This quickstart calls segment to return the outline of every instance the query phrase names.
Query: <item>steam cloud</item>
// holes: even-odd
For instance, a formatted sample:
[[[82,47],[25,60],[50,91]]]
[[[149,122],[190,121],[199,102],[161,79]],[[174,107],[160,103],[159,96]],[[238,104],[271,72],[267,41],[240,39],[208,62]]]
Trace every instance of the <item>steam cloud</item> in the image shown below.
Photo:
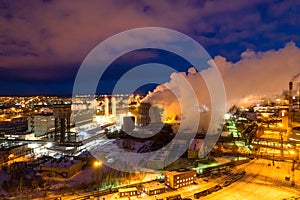
[[[171,78],[170,82],[157,86],[155,90],[151,93],[146,96],[143,101],[151,103],[153,105],[158,104],[162,106],[167,114],[167,120],[179,120],[183,118],[194,119],[192,110],[198,112],[200,116],[200,123],[199,131],[203,130],[207,130],[210,117],[209,107],[210,103],[210,99],[209,94],[204,81],[200,73],[196,72],[195,68],[191,67],[188,71],[188,73],[183,72],[177,73],[172,73],[170,77]],[[176,93],[180,95],[180,100],[183,96],[185,100],[193,98],[190,95],[188,91],[191,88],[185,88],[184,84],[181,85],[182,77],[189,82],[195,93],[197,95],[198,105],[194,105],[188,101],[178,102],[177,98],[172,91],[176,91]],[[188,116],[181,116],[181,109],[190,109],[192,112],[186,112]],[[192,119],[190,123],[193,123]]]
[[[234,104],[245,105],[249,104],[251,99],[269,96],[276,94],[281,94],[283,90],[288,89],[288,84],[292,76],[292,81],[299,81],[300,77],[299,69],[300,57],[300,49],[296,46],[294,42],[289,42],[282,48],[278,50],[271,50],[264,52],[255,52],[251,50],[247,50],[241,54],[241,59],[235,63],[228,61],[223,56],[216,56],[213,60],[218,67],[222,75],[226,91],[227,99],[227,108]],[[168,116],[174,117],[180,115],[180,106],[175,95],[171,92],[170,88],[176,89],[180,90],[180,95],[185,95],[186,88],[184,88],[176,81],[178,74],[183,75],[189,81],[198,97],[199,105],[203,105],[199,109],[208,108],[206,114],[201,113],[201,120],[205,120],[209,119],[210,96],[201,75],[202,72],[196,72],[194,68],[190,68],[188,74],[182,73],[172,73],[170,82],[160,85],[151,93],[147,95],[144,101],[154,104],[159,104],[163,106],[168,114]]]

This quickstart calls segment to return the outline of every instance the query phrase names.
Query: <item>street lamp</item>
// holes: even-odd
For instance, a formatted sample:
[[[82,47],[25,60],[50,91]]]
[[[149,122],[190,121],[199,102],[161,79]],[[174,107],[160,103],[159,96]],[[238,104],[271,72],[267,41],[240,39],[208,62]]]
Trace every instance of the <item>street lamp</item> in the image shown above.
[[[283,127],[283,124],[281,123],[279,124],[280,130],[279,135],[280,133],[281,147],[281,157],[283,157],[283,132],[282,134],[283,130],[282,131]]]
[[[295,170],[295,165],[297,161],[295,161],[299,159],[299,151],[295,149],[292,150],[290,150],[290,156],[291,154],[293,158],[292,163],[292,167],[291,169],[292,173],[292,177],[291,186],[294,187],[295,185],[295,176],[294,172]]]
[[[102,162],[98,160],[94,162],[94,166],[96,169],[96,180],[97,190],[99,190],[99,169],[102,165]]]

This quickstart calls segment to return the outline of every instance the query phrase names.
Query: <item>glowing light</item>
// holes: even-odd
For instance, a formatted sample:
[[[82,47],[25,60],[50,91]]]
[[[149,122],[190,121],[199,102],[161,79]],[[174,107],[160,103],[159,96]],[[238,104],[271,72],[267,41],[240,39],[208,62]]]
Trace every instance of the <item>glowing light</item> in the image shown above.
[[[102,162],[100,161],[95,161],[94,164],[95,167],[97,168],[101,166],[102,166]]]
[[[53,144],[49,142],[48,144],[47,142],[46,146],[45,144],[46,148],[51,148]]]
[[[231,114],[225,114],[224,118],[226,119],[230,119],[231,118]]]
[[[293,155],[295,155],[295,151],[294,150],[290,150],[290,154]]]
[[[29,145],[28,143],[28,148],[30,148],[34,149],[38,147],[38,144],[34,143],[30,143]]]

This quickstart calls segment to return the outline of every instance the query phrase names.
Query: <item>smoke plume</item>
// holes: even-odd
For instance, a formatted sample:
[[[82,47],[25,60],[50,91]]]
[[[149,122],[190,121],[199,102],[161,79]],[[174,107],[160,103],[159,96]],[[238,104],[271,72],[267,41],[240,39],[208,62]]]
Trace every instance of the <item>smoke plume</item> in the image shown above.
[[[221,72],[226,91],[227,99],[227,108],[234,104],[242,105],[246,105],[253,102],[253,100],[282,93],[282,91],[288,88],[288,84],[292,76],[292,81],[298,81],[300,76],[299,70],[300,56],[300,49],[292,42],[288,43],[282,48],[278,50],[271,50],[264,52],[255,52],[251,50],[247,50],[241,54],[241,59],[235,63],[228,61],[223,56],[216,56],[213,60]],[[185,95],[186,88],[181,88],[181,85],[177,81],[178,74],[182,75],[189,81],[197,95],[199,103],[206,112],[205,115],[201,115],[201,120],[209,119],[210,97],[207,89],[201,75],[202,72],[196,72],[194,68],[190,68],[188,73],[172,73],[170,82],[160,85],[151,93],[148,94],[144,100],[152,104],[159,104],[163,106],[170,117],[180,116],[180,109],[186,109],[180,107],[175,95],[171,92],[170,88],[180,90],[180,95]],[[185,105],[193,106],[186,102]]]

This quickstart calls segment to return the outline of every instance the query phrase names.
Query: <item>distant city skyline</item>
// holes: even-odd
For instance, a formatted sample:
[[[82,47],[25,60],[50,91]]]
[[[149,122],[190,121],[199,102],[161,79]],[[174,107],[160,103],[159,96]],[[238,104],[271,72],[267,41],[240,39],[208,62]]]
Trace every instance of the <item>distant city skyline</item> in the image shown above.
[[[152,26],[170,28],[181,32],[191,37],[200,43],[208,52],[219,67],[228,90],[234,90],[234,93],[240,93],[239,89],[251,93],[256,92],[247,88],[231,89],[239,80],[234,79],[244,73],[250,77],[254,76],[250,68],[263,70],[262,74],[256,75],[262,79],[250,79],[245,81],[248,85],[255,82],[259,85],[263,84],[267,91],[277,92],[287,88],[286,82],[299,72],[297,65],[300,53],[300,3],[296,1],[254,1],[248,2],[235,0],[229,1],[117,1],[96,1],[92,2],[78,1],[72,2],[44,0],[45,1],[0,1],[0,95],[71,95],[77,71],[84,59],[93,48],[101,42],[111,36],[123,31],[134,28]],[[103,78],[105,85],[98,93],[109,93],[114,84],[122,74],[137,65],[150,62],[162,63],[173,67],[180,71],[186,71],[191,65],[183,59],[162,51],[142,50],[125,55],[112,64],[111,68]],[[279,83],[262,82],[266,75],[273,72],[274,79]],[[155,85],[142,87],[140,91],[144,93],[154,89]],[[247,95],[243,94],[238,98],[242,98]],[[274,65],[273,69],[268,65]]]

